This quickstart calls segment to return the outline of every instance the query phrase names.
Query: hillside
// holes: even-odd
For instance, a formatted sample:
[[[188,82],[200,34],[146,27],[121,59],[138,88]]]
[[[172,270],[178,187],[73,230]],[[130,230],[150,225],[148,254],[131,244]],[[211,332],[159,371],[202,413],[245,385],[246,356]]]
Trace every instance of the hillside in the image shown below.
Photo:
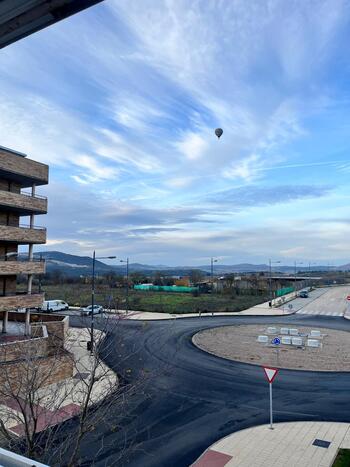
[[[91,275],[92,262],[92,258],[87,256],[79,256],[56,251],[34,253],[36,257],[42,256],[47,261],[47,272],[59,271],[68,276],[87,275]],[[189,274],[190,270],[195,269],[200,270],[205,274],[210,274],[210,265],[192,266],[181,266],[172,267],[164,265],[150,265],[138,263],[129,263],[129,271],[132,272],[138,271],[150,276],[156,271],[161,271],[166,275],[183,276]],[[269,270],[268,264],[257,264],[243,263],[232,265],[223,265],[219,263],[215,263],[214,268],[215,274],[243,273],[254,272],[265,272]],[[119,274],[125,275],[126,267],[125,263],[119,264],[106,264],[100,260],[96,260],[96,272],[101,274],[111,271]],[[313,271],[344,270],[350,270],[350,264],[346,264],[338,267],[321,266],[312,266]],[[274,265],[273,272],[275,274],[279,272],[292,274],[294,271],[294,265],[288,266],[284,266]],[[309,269],[308,266],[298,266],[298,271],[308,273]]]

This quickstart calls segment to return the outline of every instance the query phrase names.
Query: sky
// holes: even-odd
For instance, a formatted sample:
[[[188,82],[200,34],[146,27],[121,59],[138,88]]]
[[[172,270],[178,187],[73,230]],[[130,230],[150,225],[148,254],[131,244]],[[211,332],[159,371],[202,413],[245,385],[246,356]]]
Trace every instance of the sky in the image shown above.
[[[7,47],[0,51],[0,144],[28,154],[30,158],[50,164],[50,184],[37,191],[49,197],[49,213],[35,222],[48,227],[48,243],[36,251],[56,250],[78,255],[113,255],[143,264],[194,265],[207,264],[213,256],[222,264],[265,263],[270,259],[287,265],[296,262],[339,265],[349,262],[350,192],[349,182],[350,168],[350,54],[350,2],[345,0],[214,0],[106,0],[100,4]],[[224,129],[220,140],[214,133],[216,127]]]

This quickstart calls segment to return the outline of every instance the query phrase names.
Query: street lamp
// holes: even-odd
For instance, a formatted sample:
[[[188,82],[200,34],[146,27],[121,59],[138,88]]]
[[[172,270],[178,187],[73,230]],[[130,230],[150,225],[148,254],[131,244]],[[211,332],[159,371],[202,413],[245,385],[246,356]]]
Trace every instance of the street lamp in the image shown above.
[[[126,260],[120,260],[121,263],[126,263],[126,287],[125,292],[126,290],[126,315],[128,314],[129,306],[129,259],[128,256]]]
[[[308,263],[309,279],[309,286],[311,289],[311,265],[315,265],[318,264],[314,262],[310,262]]]
[[[217,260],[219,259],[213,259],[215,258],[211,257],[211,287],[213,292],[213,279],[214,267],[214,263],[219,261]]]
[[[300,262],[294,261],[294,282],[295,294],[296,297],[297,293],[297,288],[296,286],[297,282],[297,265],[302,265],[303,263],[304,262]]]
[[[95,263],[96,259],[116,259],[116,256],[96,257],[95,249],[93,253],[92,273],[92,277],[91,298],[91,307],[92,305],[91,314],[91,320],[90,341],[88,344],[88,350],[90,350],[92,356],[93,353],[94,339],[93,333],[94,335],[94,316],[95,294]]]
[[[272,299],[273,301],[272,292],[272,264],[279,264],[282,262],[280,261],[272,261],[270,258],[269,261],[269,296],[271,305],[272,307]]]

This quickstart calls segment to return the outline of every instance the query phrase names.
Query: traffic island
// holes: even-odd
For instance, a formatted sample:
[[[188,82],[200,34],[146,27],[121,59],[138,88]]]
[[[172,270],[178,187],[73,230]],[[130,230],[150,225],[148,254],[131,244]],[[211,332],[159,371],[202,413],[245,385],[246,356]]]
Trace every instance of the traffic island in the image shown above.
[[[349,332],[316,327],[294,326],[288,329],[285,324],[274,324],[273,326],[251,325],[242,325],[218,327],[201,331],[195,334],[192,339],[193,343],[202,350],[222,358],[256,365],[298,370],[350,372],[350,363]]]

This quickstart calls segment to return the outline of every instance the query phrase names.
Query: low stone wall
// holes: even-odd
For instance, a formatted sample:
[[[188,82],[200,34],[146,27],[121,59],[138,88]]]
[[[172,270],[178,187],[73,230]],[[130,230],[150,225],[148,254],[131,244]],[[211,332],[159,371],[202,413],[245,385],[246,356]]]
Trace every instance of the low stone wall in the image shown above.
[[[64,348],[64,344],[69,326],[69,317],[62,315],[55,315],[40,313],[30,313],[30,321],[32,333],[35,326],[45,325],[47,330],[49,341],[49,346],[55,348],[59,347]],[[25,323],[25,313],[9,312],[8,315],[8,321],[16,322],[21,323]],[[2,320],[4,313],[0,311],[0,320]]]
[[[43,336],[41,337],[37,337],[33,339],[20,340],[13,342],[2,344],[0,346],[0,364],[4,362],[9,362],[19,360],[24,360],[28,358],[33,358],[46,357],[50,352],[49,344],[49,340],[47,336]]]
[[[65,351],[61,351],[60,353],[47,357],[28,358],[9,362],[0,363],[0,397],[9,397],[14,394],[22,391],[26,392],[35,390],[63,380],[72,377],[74,367],[73,360],[73,356],[69,353]]]
[[[74,366],[73,357],[70,353],[65,350],[64,345],[69,324],[69,318],[65,316],[41,314],[36,313],[30,315],[32,338],[6,343],[0,345],[0,396],[18,390],[25,390],[32,378],[34,384],[45,386],[73,376],[73,370]],[[9,312],[9,321],[25,323],[25,313],[13,313]],[[2,319],[2,314],[0,311],[0,319]]]

